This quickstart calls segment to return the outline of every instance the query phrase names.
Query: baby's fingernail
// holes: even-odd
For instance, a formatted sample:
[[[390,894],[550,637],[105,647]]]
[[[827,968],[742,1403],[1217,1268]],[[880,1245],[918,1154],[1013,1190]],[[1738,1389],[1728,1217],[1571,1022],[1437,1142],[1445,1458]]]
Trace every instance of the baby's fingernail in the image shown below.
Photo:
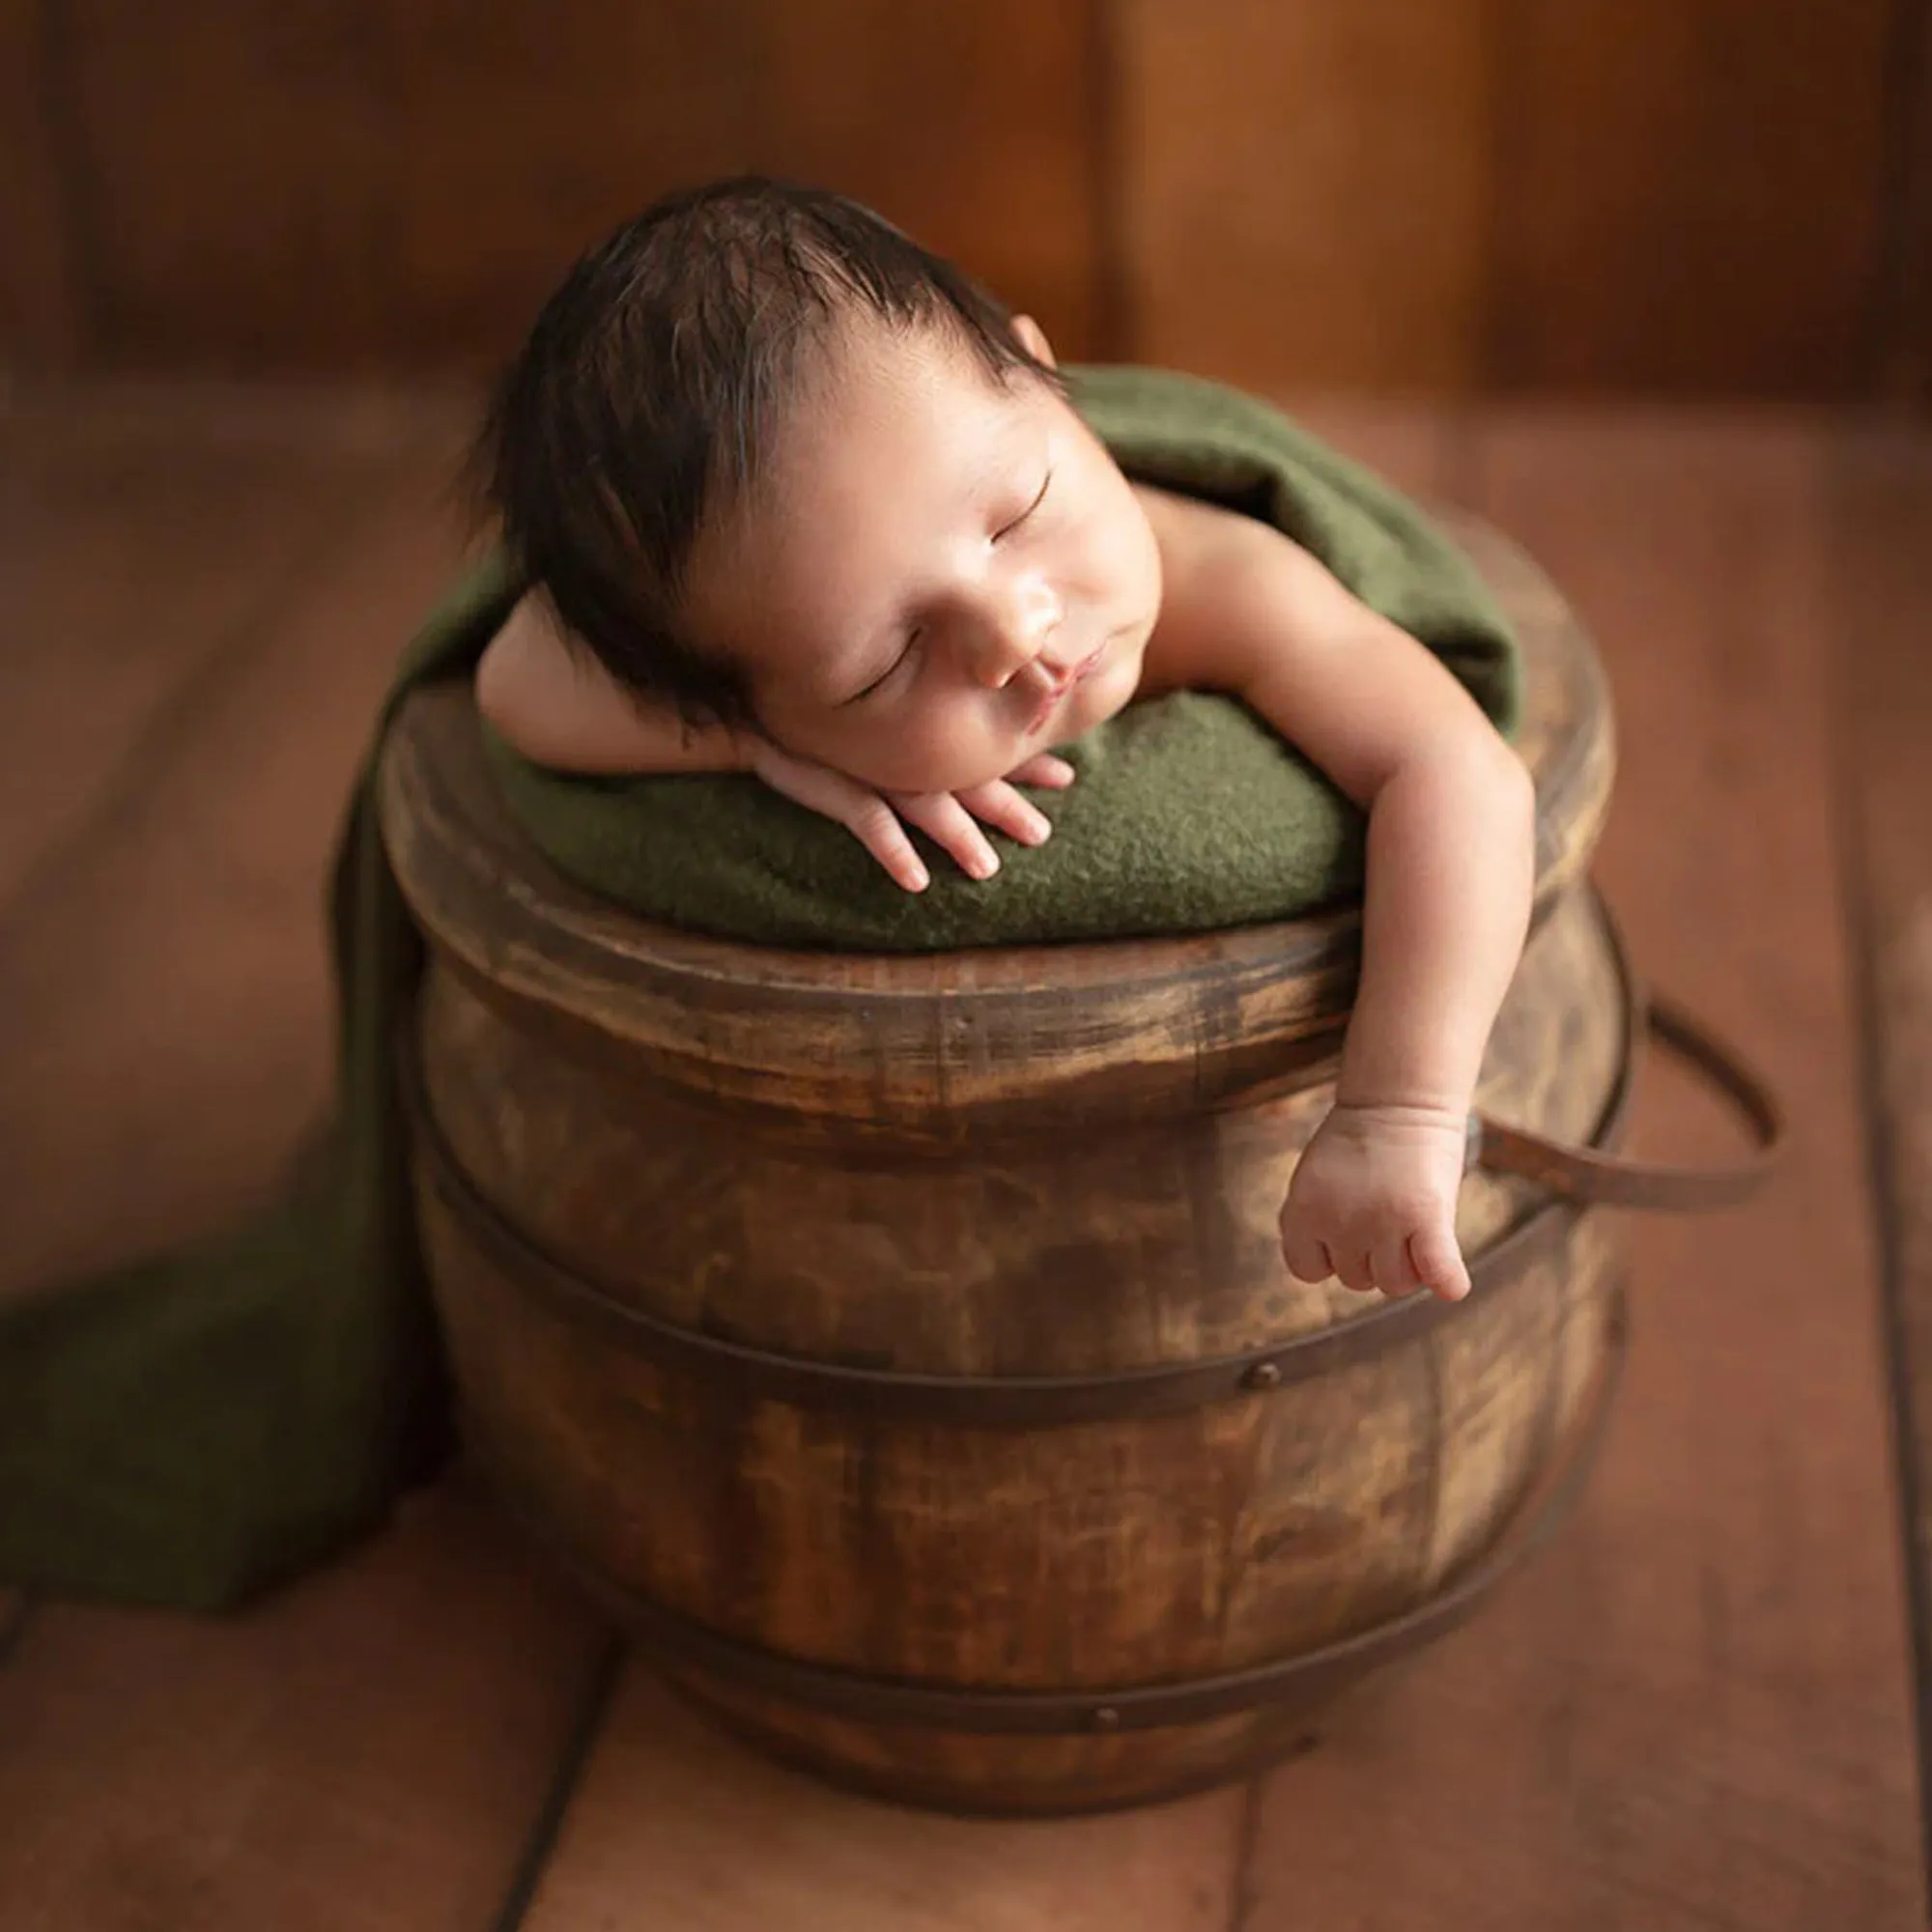
[[[930,883],[930,876],[924,866],[915,863],[902,876],[901,883],[908,890],[916,893],[924,891]]]
[[[1022,821],[1021,836],[1024,841],[1031,845],[1041,845],[1050,838],[1052,831],[1051,822],[1040,816]]]
[[[999,870],[999,862],[996,855],[988,851],[975,855],[971,863],[970,869],[972,876],[981,880],[988,879]]]

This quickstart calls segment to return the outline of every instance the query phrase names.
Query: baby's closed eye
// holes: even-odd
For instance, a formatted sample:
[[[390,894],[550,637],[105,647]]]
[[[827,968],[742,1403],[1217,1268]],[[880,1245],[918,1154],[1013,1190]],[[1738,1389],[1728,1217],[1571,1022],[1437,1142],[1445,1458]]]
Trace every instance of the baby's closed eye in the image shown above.
[[[996,543],[1024,525],[1037,513],[1045,499],[1054,476],[1054,469],[1049,465],[1042,480],[1025,506],[1000,526],[993,533],[993,539]]]
[[[848,703],[862,702],[881,693],[895,680],[899,672],[908,667],[923,637],[924,627],[916,623],[906,632],[897,653],[884,669],[851,698]]]

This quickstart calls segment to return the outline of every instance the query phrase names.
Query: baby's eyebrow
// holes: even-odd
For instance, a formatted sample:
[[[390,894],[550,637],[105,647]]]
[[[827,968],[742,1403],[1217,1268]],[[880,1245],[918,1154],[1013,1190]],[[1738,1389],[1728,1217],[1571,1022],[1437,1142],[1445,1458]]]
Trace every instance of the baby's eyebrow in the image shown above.
[[[1009,486],[1020,481],[1030,491],[1033,482],[1025,472],[1036,452],[1036,445],[1040,440],[1025,417],[1015,415],[1006,420],[977,468],[978,472],[971,498],[976,507],[1007,491]]]

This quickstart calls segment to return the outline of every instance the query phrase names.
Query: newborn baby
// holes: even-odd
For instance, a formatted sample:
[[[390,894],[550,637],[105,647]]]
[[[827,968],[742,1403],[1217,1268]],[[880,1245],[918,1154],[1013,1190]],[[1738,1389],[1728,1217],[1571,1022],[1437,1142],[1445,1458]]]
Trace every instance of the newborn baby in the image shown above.
[[[575,265],[502,380],[480,451],[505,539],[532,587],[478,664],[477,702],[499,734],[533,763],[587,774],[748,771],[794,802],[845,825],[908,892],[930,884],[908,824],[982,880],[999,866],[984,827],[1037,844],[1050,827],[1016,786],[1064,787],[1074,773],[1052,753],[1137,699],[1185,688],[1223,692],[1249,705],[1368,813],[1363,967],[1331,1110],[1297,1165],[1280,1222],[1286,1264],[1298,1277],[1365,1291],[1467,1293],[1454,1224],[1473,1093],[1488,1037],[1524,940],[1533,885],[1533,800],[1526,768],[1434,653],[1361,604],[1314,557],[1267,524],[1129,480],[1071,404],[1043,332],[867,210],[838,195],[742,179],[667,198]]]

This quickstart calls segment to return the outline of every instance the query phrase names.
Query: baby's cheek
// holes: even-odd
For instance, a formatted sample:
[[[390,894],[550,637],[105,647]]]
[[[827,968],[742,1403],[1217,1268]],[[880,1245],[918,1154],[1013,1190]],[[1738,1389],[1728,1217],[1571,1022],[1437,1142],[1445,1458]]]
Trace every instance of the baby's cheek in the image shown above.
[[[969,748],[957,742],[957,731],[949,731],[923,716],[903,716],[840,734],[839,741],[827,747],[823,760],[856,781],[885,791],[911,793],[960,789],[983,780],[966,774],[978,769]]]
[[[907,758],[927,789],[961,791],[1003,778],[1030,753],[1022,708],[987,696],[969,694],[943,707],[936,707],[908,730],[903,743]]]
[[[1018,736],[974,709],[934,723],[913,742],[916,764],[931,789],[966,790],[1003,777],[1018,760]]]

